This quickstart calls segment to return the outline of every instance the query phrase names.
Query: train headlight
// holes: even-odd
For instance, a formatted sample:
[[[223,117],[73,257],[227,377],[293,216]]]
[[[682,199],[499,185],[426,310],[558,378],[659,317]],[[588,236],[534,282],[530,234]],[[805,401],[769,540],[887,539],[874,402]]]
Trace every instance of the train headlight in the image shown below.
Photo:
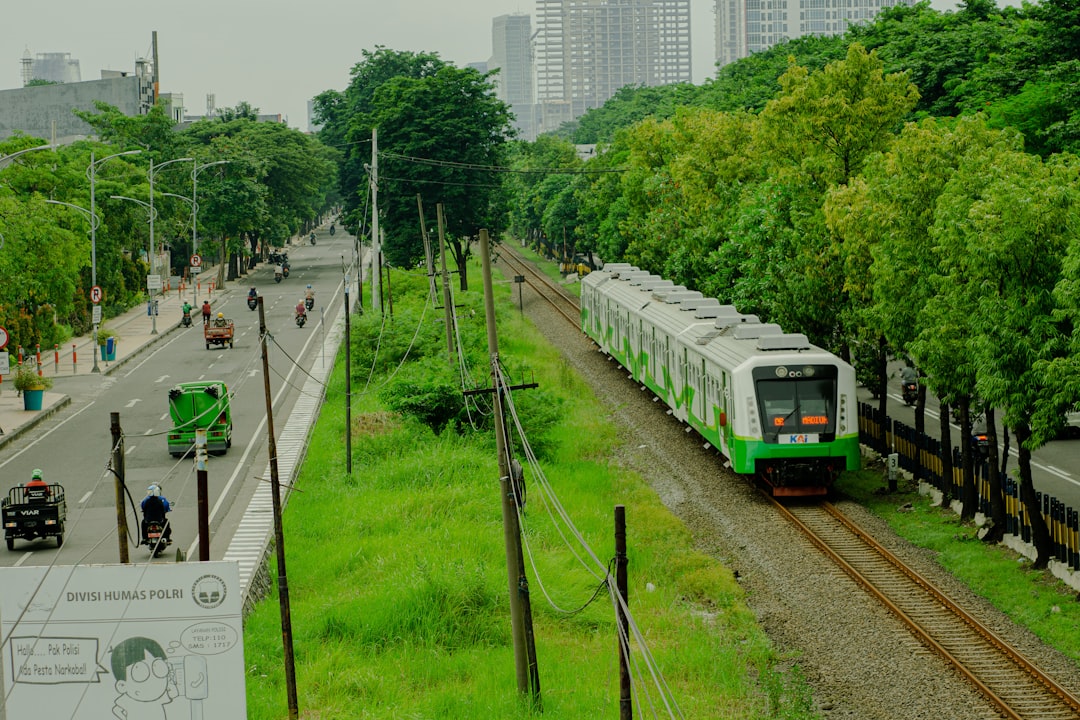
[[[813,377],[815,374],[815,368],[812,366],[806,366],[802,369],[802,373],[804,377]]]
[[[783,366],[778,366],[775,371],[776,376],[780,378],[785,378],[788,374],[787,368]]]

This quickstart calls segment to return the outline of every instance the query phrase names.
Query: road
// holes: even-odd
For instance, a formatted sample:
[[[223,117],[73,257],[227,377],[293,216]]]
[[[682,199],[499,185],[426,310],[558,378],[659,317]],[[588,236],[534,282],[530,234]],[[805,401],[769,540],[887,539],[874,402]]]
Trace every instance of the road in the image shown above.
[[[167,390],[180,381],[223,379],[231,390],[234,428],[233,444],[226,454],[210,456],[208,475],[212,559],[221,559],[243,511],[259,483],[268,459],[264,384],[257,313],[247,309],[245,287],[255,284],[263,298],[268,329],[275,342],[269,350],[275,431],[280,435],[313,361],[334,362],[322,355],[326,324],[339,314],[342,303],[342,257],[351,258],[353,238],[343,232],[320,232],[317,246],[303,245],[290,248],[291,274],[279,284],[273,281],[273,268],[264,264],[215,306],[236,324],[234,347],[205,347],[200,321],[190,328],[170,328],[166,337],[112,375],[87,375],[57,379],[57,390],[72,397],[70,406],[36,428],[26,439],[0,449],[0,471],[12,486],[36,468],[43,469],[47,481],[64,484],[69,508],[64,547],[57,549],[53,541],[17,541],[15,552],[0,553],[0,566],[119,562],[119,551],[114,483],[109,469],[111,453],[110,412],[118,412],[123,433],[126,482],[134,503],[140,502],[149,483],[159,483],[174,509],[170,516],[175,547],[197,557],[197,489],[193,459],[174,460],[167,451],[165,434],[172,426],[168,411]],[[309,283],[316,290],[316,304],[304,329],[294,325],[293,309]],[[128,546],[132,562],[147,560],[147,549]],[[138,520],[129,503],[127,515],[130,532],[137,534]],[[170,562],[174,554],[167,552],[155,562]]]
[[[1032,472],[1035,489],[1056,498],[1067,506],[1076,509],[1080,508],[1080,439],[1053,440],[1032,454]],[[899,365],[889,366],[893,373],[888,386],[888,412],[891,417],[914,427],[915,414],[914,409],[903,404],[900,392]],[[940,416],[938,399],[928,392],[926,402],[926,416],[927,432],[936,436]],[[1018,466],[1015,438],[1011,438],[1009,470],[1014,471]],[[875,403],[868,390],[860,386],[858,396],[860,402]],[[959,425],[953,424],[952,444],[957,447],[961,438]],[[1003,436],[999,412],[998,417],[999,446]]]

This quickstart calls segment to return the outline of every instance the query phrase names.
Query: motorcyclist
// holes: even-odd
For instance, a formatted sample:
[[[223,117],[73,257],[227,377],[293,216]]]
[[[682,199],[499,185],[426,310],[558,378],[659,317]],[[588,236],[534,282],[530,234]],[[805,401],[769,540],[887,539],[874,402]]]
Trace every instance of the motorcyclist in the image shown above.
[[[182,315],[190,319],[190,315],[192,310],[192,305],[185,300],[182,306]]]
[[[216,317],[214,321],[214,327],[228,327],[228,322],[225,318],[222,312],[218,312]]]
[[[901,370],[901,380],[903,384],[916,384],[918,376],[917,372],[913,366],[905,365]]]
[[[311,231],[310,235],[309,236],[310,241],[314,244],[316,239],[316,235],[314,231]]]
[[[205,300],[201,308],[202,317],[204,325],[209,324],[212,312],[212,309],[209,300]]]
[[[283,272],[283,269],[281,264],[279,264],[275,266],[275,277],[281,277]]]
[[[311,284],[307,284],[305,291],[305,299],[314,299],[314,295],[315,293],[313,289]]]
[[[141,502],[141,509],[143,513],[142,528],[142,537],[146,539],[147,525],[151,522],[157,522],[163,525],[163,537],[167,543],[171,543],[171,524],[166,521],[166,513],[171,512],[171,505],[161,492],[160,486],[152,483],[147,489],[147,494]]]
[[[256,287],[252,286],[249,290],[248,294],[248,298],[257,298],[257,292]]]

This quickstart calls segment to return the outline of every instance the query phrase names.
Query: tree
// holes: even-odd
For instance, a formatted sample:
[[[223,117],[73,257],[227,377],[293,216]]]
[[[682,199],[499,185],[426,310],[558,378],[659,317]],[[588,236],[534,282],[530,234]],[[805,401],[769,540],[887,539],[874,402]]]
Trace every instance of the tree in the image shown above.
[[[484,227],[496,238],[506,224],[500,174],[506,155],[504,147],[512,132],[509,107],[495,97],[490,77],[474,70],[445,66],[428,78],[395,77],[377,88],[372,98],[372,112],[354,118],[353,129],[378,127],[380,159],[380,206],[386,237],[383,247],[386,258],[397,266],[413,266],[424,257],[417,216],[416,196],[420,194],[426,213],[433,213],[438,204],[443,204],[447,238],[457,266],[462,289],[466,289],[467,279],[464,267],[469,241]],[[427,217],[427,227],[435,227],[435,217]]]
[[[941,198],[934,234],[941,249],[943,276],[952,282],[943,284],[943,297],[968,296],[971,322],[976,332],[971,348],[977,371],[976,387],[979,396],[1004,412],[1003,420],[1018,440],[1021,500],[1024,504],[1038,555],[1034,567],[1046,567],[1054,549],[1031,480],[1030,453],[1048,439],[1048,425],[1040,425],[1038,418],[1060,410],[1060,401],[1041,369],[1061,351],[1063,338],[1054,316],[1053,292],[1062,279],[1062,259],[1073,239],[1077,218],[1077,161],[1069,157],[1044,164],[1038,157],[997,146],[967,156]]]

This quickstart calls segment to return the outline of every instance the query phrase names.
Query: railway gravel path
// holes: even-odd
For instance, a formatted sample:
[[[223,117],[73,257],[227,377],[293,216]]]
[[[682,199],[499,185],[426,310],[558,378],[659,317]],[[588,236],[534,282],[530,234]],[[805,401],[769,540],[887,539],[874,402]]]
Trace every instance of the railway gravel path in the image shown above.
[[[822,718],[872,720],[975,720],[1001,717],[997,710],[937,656],[922,646],[901,623],[816,550],[794,527],[776,514],[746,482],[723,468],[722,459],[653,402],[652,395],[627,379],[592,343],[527,288],[522,299],[525,313],[585,379],[608,410],[623,436],[622,450],[613,461],[644,476],[664,503],[688,526],[699,549],[735,571],[760,622],[785,659],[788,669],[801,674],[812,688],[817,710]],[[969,591],[935,563],[932,554],[910,546],[859,505],[841,500],[836,504],[895,553],[966,606],[980,620],[1075,692],[1080,694],[1080,676],[1075,665]],[[629,526],[633,525],[633,507],[627,507]]]

